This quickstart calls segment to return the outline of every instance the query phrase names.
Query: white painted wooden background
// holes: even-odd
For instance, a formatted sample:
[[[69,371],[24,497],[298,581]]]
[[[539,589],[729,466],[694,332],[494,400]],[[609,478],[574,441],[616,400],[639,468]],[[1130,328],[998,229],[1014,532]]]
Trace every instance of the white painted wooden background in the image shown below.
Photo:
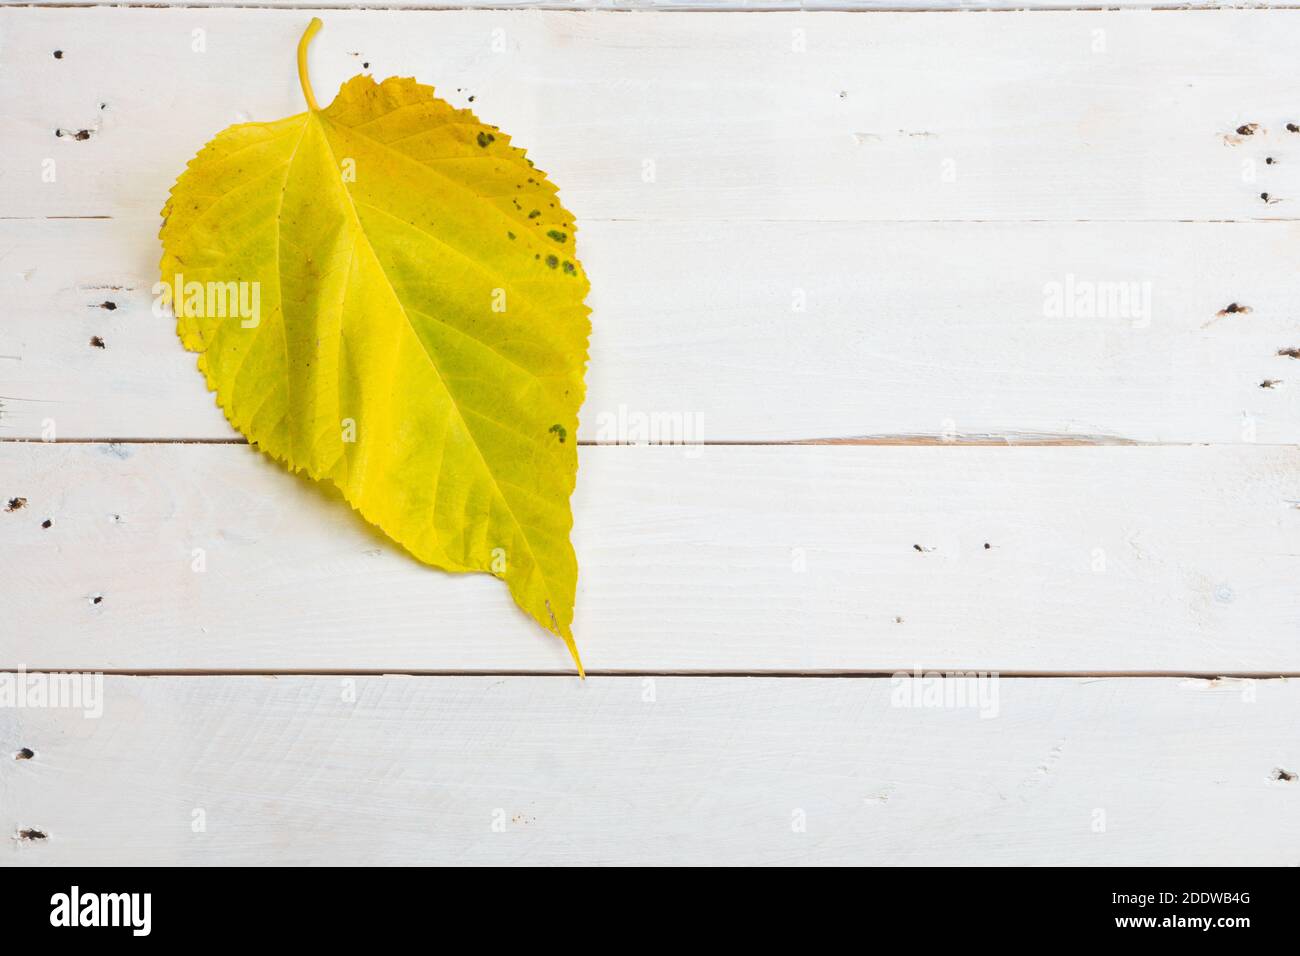
[[[410,560],[326,491],[273,467],[229,430],[168,322],[151,315],[159,206],[184,162],[222,126],[301,110],[292,50],[312,11],[241,3],[179,8],[0,6],[0,668],[103,671],[103,713],[0,706],[0,866],[60,863],[1300,863],[1300,665],[1300,358],[1300,275],[1300,10],[1222,10],[986,12],[999,4],[864,2],[853,12],[814,12],[783,3],[492,3],[490,7],[602,7],[596,12],[491,9],[328,11],[311,57],[321,95],[358,70],[416,76],[510,132],[555,179],[580,221],[595,324],[574,522],[581,571],[575,629],[591,678],[573,679],[565,651],[522,618],[497,580],[442,575]],[[910,707],[892,673],[917,669],[1000,672],[991,707]],[[1051,316],[1045,290],[1069,282],[1136,283],[1151,294],[1141,315]],[[677,416],[691,446],[620,446],[611,423]]]

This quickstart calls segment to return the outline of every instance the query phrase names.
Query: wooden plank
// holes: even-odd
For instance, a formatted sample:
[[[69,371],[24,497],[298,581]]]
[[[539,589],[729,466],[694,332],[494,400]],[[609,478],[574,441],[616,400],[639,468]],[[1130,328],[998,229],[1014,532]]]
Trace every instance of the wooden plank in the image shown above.
[[[325,92],[359,70],[420,77],[504,128],[552,175],[580,220],[1165,220],[1294,218],[1300,191],[1299,136],[1286,128],[1299,120],[1300,76],[1292,67],[1300,36],[1300,10],[1036,12],[957,16],[941,13],[773,13],[757,16],[710,14],[513,11],[331,11],[313,54],[315,86]],[[154,214],[184,163],[221,127],[239,120],[272,119],[302,109],[292,52],[309,14],[301,10],[93,8],[0,9],[0,115],[6,116],[6,175],[0,182],[0,214],[11,216]],[[41,181],[47,159],[56,161],[56,182]],[[193,51],[199,29],[204,52]]]
[[[1292,673],[1299,672],[1300,448],[1162,447],[1003,448],[812,446],[583,447],[575,503],[575,544],[581,567],[574,628],[587,668],[599,671],[886,671],[915,667],[970,667],[1025,672]],[[244,445],[0,444],[0,501],[26,499],[15,511],[0,511],[0,667],[211,670],[569,671],[566,651],[516,610],[500,582],[484,575],[447,575],[410,560],[326,489],[289,474]]]
[[[882,679],[500,678],[106,678],[98,720],[71,709],[0,709],[0,738],[8,751],[29,747],[31,760],[0,759],[0,825],[7,835],[35,829],[45,837],[5,840],[0,865],[107,864],[778,864],[1295,865],[1300,859],[1299,783],[1278,778],[1300,767],[1300,688],[1293,682],[1005,679],[962,685],[985,693],[978,706],[898,706],[918,691],[959,685]]]
[[[1300,442],[1300,363],[1277,352],[1300,345],[1292,309],[1300,290],[1293,263],[1300,225],[1292,223],[713,223],[596,222],[584,228],[581,249],[593,279],[590,383],[579,436],[583,440],[758,441],[845,437],[1168,442]],[[0,330],[0,437],[230,439],[235,437],[175,334],[173,320],[153,314],[151,288],[157,277],[157,219],[0,221],[0,296],[9,308]],[[1068,287],[1080,293],[1108,288],[1132,292],[1131,306],[1053,312],[1054,296]]]

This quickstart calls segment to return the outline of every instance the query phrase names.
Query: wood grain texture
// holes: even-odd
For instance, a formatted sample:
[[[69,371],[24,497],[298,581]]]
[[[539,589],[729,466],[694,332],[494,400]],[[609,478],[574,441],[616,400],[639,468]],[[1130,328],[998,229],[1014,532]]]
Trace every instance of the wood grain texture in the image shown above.
[[[1300,442],[1300,361],[1277,353],[1300,343],[1291,305],[1300,295],[1300,277],[1292,266],[1300,234],[1295,223],[689,223],[601,221],[583,227],[580,250],[593,282],[594,335],[579,438],[589,441],[634,440],[637,423],[659,423],[653,438],[681,441],[763,441],[854,437],[889,438],[1257,443]],[[235,439],[174,331],[174,319],[153,314],[151,288],[157,280],[157,217],[106,220],[0,221],[0,293],[9,309],[0,331],[0,437],[68,438]],[[1120,286],[1134,293],[1128,312],[1103,304],[1093,313],[1053,314],[1053,292]]]
[[[1171,12],[883,13],[771,13],[758,15],[507,11],[332,11],[312,54],[315,87],[326,92],[356,72],[418,76],[461,105],[473,94],[479,115],[507,130],[558,183],[579,220],[1201,220],[1294,218],[1300,195],[1300,137],[1285,127],[1299,121],[1300,77],[1292,67],[1300,36],[1300,10]],[[121,8],[0,9],[0,115],[6,116],[6,175],[0,182],[0,211],[9,216],[153,215],[183,163],[219,129],[237,120],[277,118],[303,109],[291,55],[308,14],[298,10]],[[42,183],[42,163],[56,160],[58,181]],[[204,31],[202,53],[192,50],[196,30]]]
[[[1300,688],[1293,682],[1002,679],[986,686],[984,707],[901,707],[894,680],[627,678],[105,678],[99,720],[71,710],[0,709],[0,740],[7,752],[28,746],[36,756],[17,762],[0,753],[0,829],[38,829],[46,839],[2,841],[0,866],[74,864],[810,864],[1300,864],[1300,784],[1274,778],[1299,766]]]
[[[581,450],[574,539],[581,567],[574,632],[591,671],[872,671],[921,666],[1080,672],[1292,673],[1298,671],[1300,450],[1294,448],[1162,447],[1034,448],[807,446],[585,447]],[[0,443],[0,499],[24,498],[21,508],[0,513],[0,667],[217,670],[534,670],[569,673],[567,653],[513,607],[502,583],[484,575],[451,576],[415,563],[321,487],[289,475],[245,445],[17,444]]]

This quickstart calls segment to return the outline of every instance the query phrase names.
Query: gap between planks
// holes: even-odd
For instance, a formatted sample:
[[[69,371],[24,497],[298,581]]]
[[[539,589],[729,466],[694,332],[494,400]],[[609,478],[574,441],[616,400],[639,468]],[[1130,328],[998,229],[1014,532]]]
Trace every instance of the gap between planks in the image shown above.
[[[766,670],[606,669],[587,669],[586,678],[614,677],[735,678],[882,680],[902,675],[907,678],[937,676],[952,678],[980,674],[1015,680],[1126,680],[1159,679],[1197,680],[1213,683],[1221,680],[1284,681],[1300,678],[1300,671],[1283,672],[1101,671],[1008,671],[985,667],[919,667],[910,669],[794,670]],[[17,668],[0,666],[0,673],[96,674],[114,677],[158,678],[257,677],[390,677],[395,678],[462,677],[577,678],[576,672],[560,670],[506,669],[414,669],[410,670],[387,668],[361,669],[175,669],[45,668],[24,666]]]
[[[1199,442],[1144,441],[1104,435],[1018,435],[976,434],[947,438],[929,435],[877,435],[775,440],[721,440],[694,442],[633,442],[577,440],[578,447],[622,447],[659,446],[689,448],[698,447],[772,447],[813,445],[882,446],[1023,447],[1087,447],[1110,446],[1141,447],[1206,447],[1228,443],[1208,441]],[[242,437],[218,438],[112,438],[74,437],[48,441],[26,437],[0,437],[0,443],[20,444],[99,445],[172,445],[181,444],[249,446],[248,440]],[[1278,445],[1290,447],[1291,443],[1252,442],[1264,446]]]
[[[1117,218],[1095,217],[1073,218],[984,218],[980,217],[912,218],[874,218],[857,216],[849,218],[779,217],[763,217],[747,219],[732,219],[717,217],[700,217],[689,220],[690,224],[735,224],[740,225],[771,224],[797,226],[804,225],[883,225],[887,226],[984,224],[997,226],[1042,224],[1053,225],[1138,225],[1175,224],[1204,225],[1239,224],[1248,225],[1273,223],[1288,224],[1300,221],[1300,216],[1256,216],[1244,218],[1222,218],[1208,217],[1190,218],[1168,217],[1146,218]],[[65,214],[42,216],[0,215],[0,222],[95,221],[134,220],[134,216],[117,216],[105,214]],[[635,223],[664,224],[678,221],[669,218],[601,216],[582,216],[582,223]],[[0,0],[0,9],[6,8]]]
[[[467,2],[374,5],[352,2],[252,2],[210,3],[193,2],[119,3],[108,0],[88,0],[84,2],[52,2],[4,3],[0,6],[19,9],[81,9],[107,7],[126,9],[243,9],[429,12],[515,12],[520,10],[546,12],[652,13],[856,13],[1054,13],[1127,11],[1139,13],[1300,10],[1300,5],[1253,3],[1161,3],[1157,0],[1146,4],[1113,0],[1109,3],[1081,4],[1066,6],[984,3],[968,6],[958,5],[868,6],[848,4],[815,4],[783,3],[760,6],[725,4],[659,2],[655,0],[618,6],[599,4],[534,2],[477,4]]]

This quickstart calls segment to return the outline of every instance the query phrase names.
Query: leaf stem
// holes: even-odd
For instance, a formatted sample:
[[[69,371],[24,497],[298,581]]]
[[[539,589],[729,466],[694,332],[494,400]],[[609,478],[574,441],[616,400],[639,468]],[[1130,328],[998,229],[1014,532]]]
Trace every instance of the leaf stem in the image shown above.
[[[309,77],[307,61],[307,54],[310,41],[322,26],[322,21],[318,17],[313,17],[300,40],[297,51],[298,74],[305,99],[310,111],[319,111],[319,106],[314,96]]]

